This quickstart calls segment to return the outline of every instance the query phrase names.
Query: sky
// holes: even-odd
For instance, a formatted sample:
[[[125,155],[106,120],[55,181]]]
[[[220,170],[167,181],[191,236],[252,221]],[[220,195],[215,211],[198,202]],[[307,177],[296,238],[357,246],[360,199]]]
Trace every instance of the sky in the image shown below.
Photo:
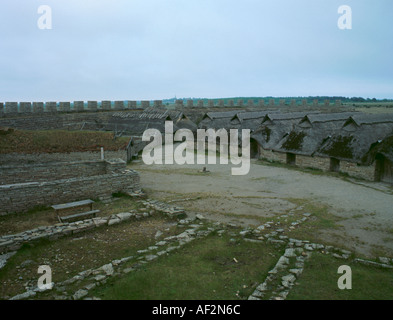
[[[150,100],[172,98],[196,98],[322,96],[334,96],[376,98],[393,98],[393,1],[388,0],[140,0],[0,0],[0,101]],[[340,30],[338,7],[348,4],[352,11],[352,29]],[[42,4],[51,8],[51,29],[40,29],[38,23],[45,13],[37,11]]]

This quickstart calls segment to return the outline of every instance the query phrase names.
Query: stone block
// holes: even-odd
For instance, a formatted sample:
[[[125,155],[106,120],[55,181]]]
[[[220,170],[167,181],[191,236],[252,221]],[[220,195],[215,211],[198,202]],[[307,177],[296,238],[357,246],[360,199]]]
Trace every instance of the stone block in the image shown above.
[[[58,112],[57,111],[57,102],[46,102],[45,105],[45,112],[52,113]]]
[[[17,113],[18,111],[18,103],[16,102],[6,102],[5,105],[5,113]]]
[[[141,101],[141,107],[144,109],[146,109],[150,107],[150,101],[148,101],[144,100],[146,101]]]
[[[193,106],[193,100],[187,100],[187,108],[192,108]]]
[[[97,101],[88,101],[88,108],[86,108],[90,111],[97,111],[98,107],[98,105]]]
[[[124,101],[115,101],[114,104],[114,109],[118,111],[120,110],[124,110]]]
[[[136,109],[137,107],[137,101],[127,101],[127,108],[130,109]]]
[[[107,111],[111,110],[111,106],[112,102],[107,100],[103,101],[101,103],[101,110],[103,110]]]
[[[62,112],[70,112],[71,110],[71,103],[69,102],[60,102],[59,105],[59,111]]]
[[[31,104],[32,106],[31,102],[21,102],[20,105],[20,113],[31,113],[32,109],[31,108]]]
[[[163,105],[163,101],[161,100],[154,100],[153,106],[159,108],[161,108]]]
[[[84,110],[84,101],[74,101],[73,108],[73,110],[79,112],[83,112]]]

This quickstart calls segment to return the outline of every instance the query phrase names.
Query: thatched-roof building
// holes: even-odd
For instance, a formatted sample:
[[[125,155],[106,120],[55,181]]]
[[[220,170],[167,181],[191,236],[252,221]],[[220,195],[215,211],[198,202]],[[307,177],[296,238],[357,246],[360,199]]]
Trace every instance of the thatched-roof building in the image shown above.
[[[326,171],[337,171],[369,180],[378,180],[392,182],[392,139],[387,137],[393,136],[393,114],[377,115],[353,112],[353,113],[306,114],[297,124],[298,114],[290,120],[285,116],[279,115],[266,118],[258,132],[253,137],[261,139],[258,143],[261,147],[259,151],[260,157],[270,160],[305,167],[317,168]]]
[[[271,150],[287,135],[293,130],[295,126],[302,118],[308,114],[307,112],[296,112],[292,113],[270,113],[266,115],[262,120],[258,128],[253,132],[252,137],[263,149],[267,150]]]
[[[375,161],[376,165],[375,178],[376,181],[381,181],[391,183],[393,184],[393,135],[389,135],[384,139],[372,145],[369,151],[362,159],[362,163],[365,165],[371,165]]]
[[[233,111],[217,112],[209,112],[205,114],[200,122],[198,127],[201,129],[207,129],[211,128],[216,130],[221,129],[229,129],[231,126],[230,122],[232,118],[236,115],[241,113],[245,111],[243,110],[231,110]]]
[[[334,135],[337,131],[341,129],[347,120],[354,113],[329,113],[327,114],[309,114],[303,117],[298,124],[295,125],[293,130],[286,135],[273,149],[276,151],[287,152],[303,155],[312,156],[320,149],[322,145]]]
[[[348,118],[341,129],[338,131],[328,140],[321,147],[316,154],[335,158],[339,160],[344,160],[362,164],[362,158],[369,152],[371,147],[388,136],[393,133],[393,114],[357,114]]]
[[[265,111],[242,112],[235,115],[234,115],[230,121],[230,128],[237,129],[250,129],[252,133],[253,132],[258,129],[261,124],[263,119],[269,114],[281,113],[280,112],[279,110],[267,110]]]

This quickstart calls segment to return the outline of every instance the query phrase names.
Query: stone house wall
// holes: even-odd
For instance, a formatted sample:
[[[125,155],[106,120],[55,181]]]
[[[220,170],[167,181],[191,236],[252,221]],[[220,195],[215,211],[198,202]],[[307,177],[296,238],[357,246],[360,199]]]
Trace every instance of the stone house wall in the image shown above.
[[[12,165],[0,166],[0,185],[20,183],[31,182],[37,182],[54,180],[74,178],[81,176],[87,177],[106,173],[106,163],[103,161],[86,161],[82,162],[55,162],[34,164]]]
[[[344,173],[349,175],[349,176],[367,180],[370,181],[375,181],[376,163],[374,163],[368,166],[359,165],[355,163],[347,161],[339,161],[338,172]],[[321,170],[326,172],[331,170],[331,158],[315,157],[300,155],[296,155],[296,160],[295,165],[299,167],[306,168],[312,168]],[[287,163],[287,155],[286,153],[262,149],[264,148],[259,147],[259,158],[272,162]]]
[[[30,168],[31,172],[26,171],[15,179],[15,181],[21,181],[23,174],[29,175],[31,180],[35,178],[34,171],[37,170],[37,179],[41,179],[41,181],[35,181],[19,183],[5,184],[0,185],[0,215],[10,214],[20,212],[25,212],[38,206],[47,206],[86,199],[88,198],[92,199],[105,198],[117,192],[134,192],[140,190],[140,177],[137,171],[126,169],[126,163],[118,158],[114,160],[89,162],[70,163],[71,169],[68,173],[72,178],[64,178],[66,164],[62,163],[63,168],[53,171],[53,174],[44,181],[44,174],[45,165],[35,165],[25,166]],[[73,169],[78,174],[70,173]],[[56,164],[49,164],[49,166],[56,166]]]

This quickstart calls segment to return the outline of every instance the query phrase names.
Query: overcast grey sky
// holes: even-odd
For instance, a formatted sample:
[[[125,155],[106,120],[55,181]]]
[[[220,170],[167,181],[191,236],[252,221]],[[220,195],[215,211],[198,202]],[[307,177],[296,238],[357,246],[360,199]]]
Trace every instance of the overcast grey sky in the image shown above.
[[[245,96],[306,96],[325,95],[393,98],[393,0],[128,0],[0,0],[0,101],[25,101],[124,100],[161,99],[174,97],[202,97],[211,98]],[[349,5],[352,9],[352,30],[340,30],[336,24],[340,16],[337,11],[340,5]],[[41,15],[36,12],[40,5],[49,5],[52,10],[52,30],[38,29],[37,22]]]

